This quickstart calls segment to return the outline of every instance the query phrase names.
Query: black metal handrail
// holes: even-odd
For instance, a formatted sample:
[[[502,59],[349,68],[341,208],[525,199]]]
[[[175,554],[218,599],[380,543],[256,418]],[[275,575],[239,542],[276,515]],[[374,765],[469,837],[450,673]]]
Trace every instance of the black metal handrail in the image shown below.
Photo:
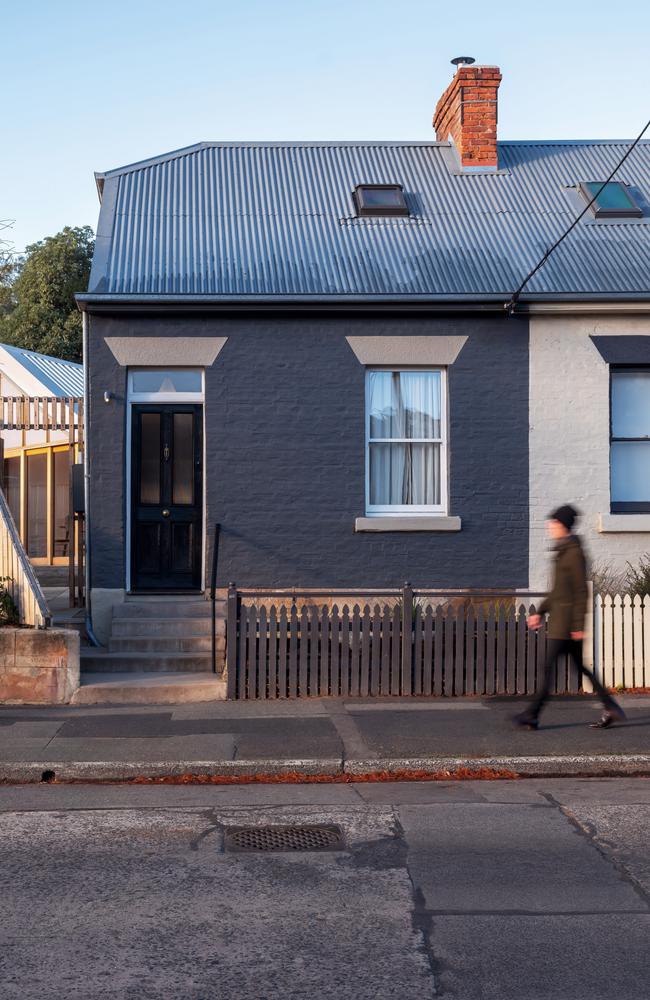
[[[212,555],[211,578],[210,594],[211,606],[212,628],[211,632],[212,638],[211,642],[212,664],[212,671],[217,674],[216,637],[216,585],[220,535],[221,527],[220,523],[216,523],[215,528],[213,550]]]

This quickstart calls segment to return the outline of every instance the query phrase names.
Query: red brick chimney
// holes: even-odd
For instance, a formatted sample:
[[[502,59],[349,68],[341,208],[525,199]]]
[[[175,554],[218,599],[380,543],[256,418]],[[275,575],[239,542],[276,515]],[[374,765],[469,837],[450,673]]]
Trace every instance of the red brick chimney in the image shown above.
[[[437,141],[452,139],[459,153],[461,164],[464,168],[496,169],[498,165],[497,154],[497,93],[502,78],[499,68],[491,66],[459,65],[456,74],[437,104],[433,118]]]

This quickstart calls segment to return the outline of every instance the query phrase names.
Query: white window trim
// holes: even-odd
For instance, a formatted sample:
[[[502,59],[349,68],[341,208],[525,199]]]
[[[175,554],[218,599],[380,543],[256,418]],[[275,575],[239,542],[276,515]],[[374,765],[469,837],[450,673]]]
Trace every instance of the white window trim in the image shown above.
[[[373,366],[366,368],[365,377],[365,509],[367,517],[380,517],[429,516],[436,515],[446,517],[448,513],[448,440],[447,377],[447,368],[439,366]],[[437,505],[370,505],[370,417],[369,392],[370,374],[377,371],[404,372],[431,372],[440,374],[440,384],[441,438],[377,439],[372,439],[372,443],[424,443],[440,445],[440,487],[441,503]]]

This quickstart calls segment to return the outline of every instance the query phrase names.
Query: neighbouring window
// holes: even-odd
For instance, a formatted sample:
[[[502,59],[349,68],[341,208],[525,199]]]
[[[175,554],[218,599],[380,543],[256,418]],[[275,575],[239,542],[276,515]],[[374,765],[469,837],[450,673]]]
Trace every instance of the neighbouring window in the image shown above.
[[[612,512],[650,512],[650,368],[642,369],[612,370],[611,377],[611,503]]]
[[[597,219],[620,218],[639,218],[644,214],[635,201],[627,185],[617,181],[610,181],[603,186],[603,181],[580,183],[579,188],[585,200],[589,202],[597,195],[596,199],[591,207],[591,211]]]
[[[357,185],[353,195],[358,216],[365,217],[400,216],[409,216],[409,211],[401,185],[393,184],[383,185]]]
[[[53,526],[54,530],[53,549],[54,557],[65,557],[69,555],[70,537],[69,511],[70,507],[70,451],[53,451]]]
[[[367,513],[446,513],[446,477],[445,376],[443,370],[403,370],[399,371],[369,370],[367,376],[366,432],[367,436]]]
[[[9,508],[18,529],[20,530],[20,457],[12,457],[4,460],[4,490]]]
[[[30,557],[39,558],[46,557],[48,553],[47,539],[48,475],[47,453],[42,452],[27,455],[27,486],[28,494],[27,517],[27,553]]]

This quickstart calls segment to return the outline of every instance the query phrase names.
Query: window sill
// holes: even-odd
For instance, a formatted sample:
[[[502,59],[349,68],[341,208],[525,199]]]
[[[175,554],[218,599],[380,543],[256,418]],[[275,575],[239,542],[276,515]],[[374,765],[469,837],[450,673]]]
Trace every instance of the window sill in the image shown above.
[[[599,527],[598,529],[600,533],[613,533],[650,532],[650,514],[599,514]]]
[[[359,517],[355,519],[355,532],[425,531],[430,532],[456,532],[461,530],[462,524],[460,517],[436,515],[412,516],[398,516],[388,515],[385,516]]]

